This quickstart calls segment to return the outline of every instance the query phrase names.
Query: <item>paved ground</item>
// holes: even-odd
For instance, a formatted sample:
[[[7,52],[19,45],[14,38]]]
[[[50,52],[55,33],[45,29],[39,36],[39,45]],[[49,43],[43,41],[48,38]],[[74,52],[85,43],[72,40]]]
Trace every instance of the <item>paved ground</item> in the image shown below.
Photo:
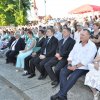
[[[57,87],[58,88],[52,89],[51,84],[49,77],[48,77],[44,80],[39,80],[37,79],[39,75],[38,71],[36,74],[36,77],[35,77],[31,79],[28,79],[25,75],[23,78],[22,74],[24,73],[20,72],[16,72],[15,70],[15,66],[14,66],[11,64],[5,64],[5,62],[4,58],[0,58],[0,100],[50,100],[50,96],[54,94],[59,90],[59,86]],[[89,88],[85,86],[84,86],[82,81],[78,81],[74,87],[69,91],[68,96],[68,100],[92,100],[93,97],[91,92]]]

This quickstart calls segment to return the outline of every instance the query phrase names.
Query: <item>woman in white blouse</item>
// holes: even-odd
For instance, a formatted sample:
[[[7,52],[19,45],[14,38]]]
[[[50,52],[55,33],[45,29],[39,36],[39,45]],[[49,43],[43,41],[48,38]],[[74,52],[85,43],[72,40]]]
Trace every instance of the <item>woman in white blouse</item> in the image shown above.
[[[89,86],[91,89],[93,93],[94,97],[94,99],[92,100],[100,100],[99,98],[100,86],[100,49],[99,47],[98,53],[92,64],[89,64],[88,67],[90,71],[87,73],[85,80],[85,85]]]

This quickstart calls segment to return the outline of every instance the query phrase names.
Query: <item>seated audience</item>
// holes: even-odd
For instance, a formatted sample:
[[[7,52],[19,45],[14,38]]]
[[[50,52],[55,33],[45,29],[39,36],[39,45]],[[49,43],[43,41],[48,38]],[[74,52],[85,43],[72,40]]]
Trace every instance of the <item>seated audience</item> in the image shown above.
[[[30,74],[30,66],[29,68],[30,64],[29,66],[30,62],[31,61],[29,60],[34,58],[34,60],[36,56],[38,56],[41,50],[42,49],[38,50],[40,51],[34,52],[30,55],[25,58],[24,61],[25,65],[24,66],[25,74],[22,75],[25,76]],[[39,38],[36,44],[36,47],[41,47],[41,49],[45,40],[45,31],[41,29],[41,31],[40,29],[38,33],[39,37]],[[29,78],[33,77],[33,76],[32,74]]]
[[[28,33],[27,33],[29,38],[26,44],[26,46],[24,50],[20,51],[20,52],[17,57],[16,66],[17,70],[16,70],[17,72],[20,68],[24,68],[24,59],[32,53],[33,47],[35,47],[36,43],[36,41],[33,37],[33,35],[32,31],[28,31]]]
[[[30,69],[31,75],[28,77],[35,76],[35,66],[41,74],[39,78],[38,77],[39,80],[42,79],[46,78],[47,74],[47,72],[46,72],[44,67],[45,63],[51,59],[53,56],[54,58],[55,52],[56,54],[56,49],[58,45],[58,40],[53,36],[54,34],[54,29],[50,27],[51,28],[48,28],[46,33],[47,37],[44,42],[40,52],[38,56],[34,58],[33,57],[30,61],[30,67],[31,71]]]
[[[75,39],[74,41],[70,36],[71,32],[71,29],[69,28],[63,28],[62,35],[63,33],[63,39],[59,41],[58,46],[58,48],[56,52],[55,57],[54,57],[47,62],[44,67],[45,67],[46,70],[49,76],[52,81],[52,83],[50,84],[55,85],[53,87],[57,86],[59,82],[59,74],[61,69],[67,64],[67,60],[66,60],[75,43]],[[54,67],[55,66],[54,72],[52,68],[53,67]]]
[[[82,32],[81,30],[80,38],[81,42],[80,43],[76,43],[74,47],[70,53],[68,59],[68,65],[66,66],[62,69],[61,68],[60,77],[60,89],[58,93],[52,96],[51,95],[51,100],[67,100],[67,96],[66,96],[68,92],[73,86],[76,82],[81,76],[86,74],[88,72],[88,68],[87,65],[92,62],[94,58],[97,51],[97,49],[94,43],[90,40],[89,41],[90,35],[90,31],[86,29],[85,28]]]

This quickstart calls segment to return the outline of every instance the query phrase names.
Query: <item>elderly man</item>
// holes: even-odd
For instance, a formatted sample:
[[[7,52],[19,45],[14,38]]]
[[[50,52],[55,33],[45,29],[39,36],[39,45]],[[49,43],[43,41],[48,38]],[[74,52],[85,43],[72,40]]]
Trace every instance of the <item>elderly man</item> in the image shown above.
[[[68,65],[63,68],[60,73],[60,89],[58,93],[52,96],[51,95],[51,100],[67,100],[67,97],[66,96],[68,92],[73,86],[79,78],[80,77],[83,75],[84,75],[88,72],[88,68],[87,65],[92,62],[96,54],[97,50],[97,49],[94,43],[90,40],[89,41],[90,34],[89,30],[85,29],[84,28],[80,35],[80,39],[81,41],[80,43],[76,43],[74,47],[69,55],[68,60]]]
[[[21,36],[19,35],[21,34],[17,33],[15,35],[16,40],[11,44],[10,49],[6,54],[6,63],[13,62],[15,65],[16,58],[16,54],[17,56],[20,50],[24,50],[25,46],[25,43],[23,39],[19,37]]]

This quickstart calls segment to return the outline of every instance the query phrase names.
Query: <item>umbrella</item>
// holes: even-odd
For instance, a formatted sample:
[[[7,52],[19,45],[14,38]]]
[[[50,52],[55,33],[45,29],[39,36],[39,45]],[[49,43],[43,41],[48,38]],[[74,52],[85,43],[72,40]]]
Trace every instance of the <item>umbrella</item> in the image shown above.
[[[69,13],[74,14],[80,14],[89,12],[100,11],[100,6],[92,5],[86,4],[88,5],[84,5],[77,8],[69,12]]]

